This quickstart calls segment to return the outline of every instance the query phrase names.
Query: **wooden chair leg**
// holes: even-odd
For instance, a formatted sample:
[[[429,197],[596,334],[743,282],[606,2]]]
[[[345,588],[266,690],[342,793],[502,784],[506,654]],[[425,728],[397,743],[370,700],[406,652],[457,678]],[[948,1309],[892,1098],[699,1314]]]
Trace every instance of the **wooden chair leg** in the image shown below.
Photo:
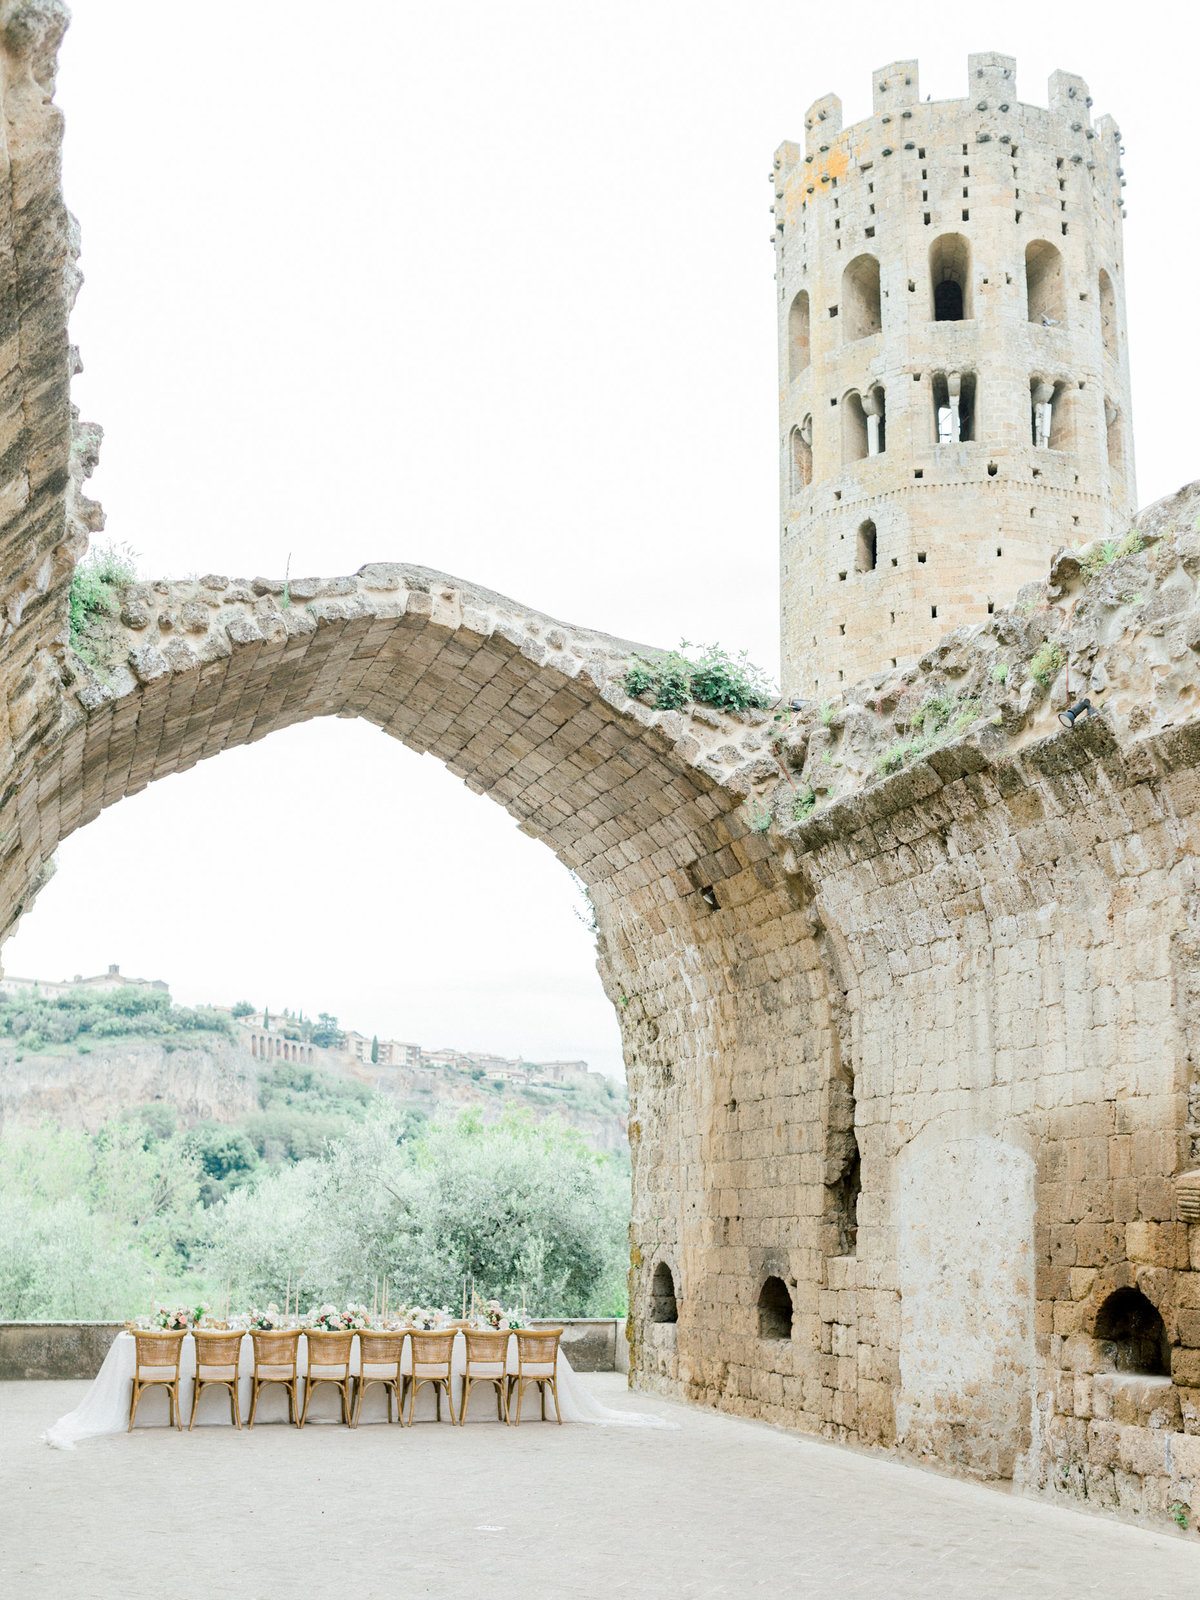
[[[237,1390],[238,1386],[236,1378],[229,1383],[231,1411],[231,1417],[239,1432],[241,1428],[240,1410]]]
[[[139,1383],[136,1375],[132,1381],[132,1385],[128,1431],[133,1431],[134,1424],[138,1402],[140,1395]]]
[[[315,1386],[315,1382],[312,1378],[308,1378],[305,1383],[304,1397],[298,1426],[302,1428],[306,1421],[308,1406],[311,1395]]]
[[[177,1430],[182,1432],[181,1409],[177,1378],[174,1384],[170,1385],[172,1419]]]
[[[296,1390],[297,1379],[288,1381],[287,1386],[289,1413],[289,1422],[295,1426],[301,1426],[302,1422],[297,1421],[299,1403]],[[305,1401],[307,1404],[308,1381],[306,1377],[305,1382]]]
[[[193,1431],[198,1403],[203,1384],[202,1380],[198,1378],[194,1381],[193,1399],[190,1416],[188,1431]]]
[[[247,1425],[248,1429],[252,1429],[254,1425],[260,1382],[256,1374],[252,1378],[252,1389],[251,1402]]]
[[[562,1420],[557,1389],[557,1375],[550,1382],[554,1403],[556,1416],[558,1424],[562,1426]]]

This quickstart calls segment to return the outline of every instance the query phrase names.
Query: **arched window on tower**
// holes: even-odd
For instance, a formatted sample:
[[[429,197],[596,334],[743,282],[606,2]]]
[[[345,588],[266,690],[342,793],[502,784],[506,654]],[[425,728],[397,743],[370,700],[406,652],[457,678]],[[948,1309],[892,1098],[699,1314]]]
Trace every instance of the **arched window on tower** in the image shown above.
[[[788,367],[790,380],[794,381],[810,364],[811,355],[810,338],[810,307],[808,291],[801,290],[796,294],[789,309],[788,324]]]
[[[1103,345],[1108,354],[1116,359],[1118,355],[1118,341],[1116,299],[1112,281],[1107,271],[1102,268],[1099,274],[1099,307]]]
[[[801,425],[792,428],[790,435],[790,491],[794,495],[810,485],[812,480],[812,418],[806,415]]]
[[[1107,1370],[1149,1376],[1170,1376],[1170,1348],[1162,1317],[1150,1301],[1137,1289],[1125,1286],[1111,1294],[1100,1307],[1095,1319],[1095,1337],[1100,1345],[1100,1356]]]
[[[656,1265],[652,1279],[649,1308],[651,1321],[661,1323],[675,1323],[679,1320],[673,1275],[666,1262],[661,1261]]]
[[[1120,410],[1113,402],[1106,400],[1105,405],[1106,435],[1107,453],[1110,470],[1116,476],[1124,471],[1124,438],[1123,421]]]
[[[1061,254],[1055,246],[1045,241],[1033,241],[1026,248],[1027,315],[1029,322],[1043,326],[1061,326],[1065,320],[1066,295],[1065,276]]]
[[[1076,386],[1065,380],[1054,382],[1036,375],[1030,383],[1032,442],[1037,449],[1069,450],[1075,447],[1075,404]]]
[[[880,272],[878,260],[873,255],[863,254],[851,261],[844,271],[842,280],[841,313],[843,343],[850,343],[879,332],[882,328],[881,305]]]
[[[973,373],[934,373],[932,387],[934,408],[935,442],[941,444],[971,441],[976,438],[976,379]]]
[[[960,234],[946,234],[935,240],[930,249],[930,274],[933,321],[958,321],[972,317],[970,259],[970,248],[968,240]]]
[[[868,519],[858,526],[856,537],[856,552],[855,569],[856,573],[865,573],[876,570],[877,560],[877,535],[876,526],[872,520]]]
[[[844,396],[840,407],[842,423],[842,463],[847,466],[868,456],[868,438],[867,417],[860,395],[855,391],[851,391]]]
[[[850,390],[843,398],[841,406],[842,424],[842,465],[851,465],[856,461],[883,453],[886,446],[885,394],[882,387],[876,386],[862,394]]]

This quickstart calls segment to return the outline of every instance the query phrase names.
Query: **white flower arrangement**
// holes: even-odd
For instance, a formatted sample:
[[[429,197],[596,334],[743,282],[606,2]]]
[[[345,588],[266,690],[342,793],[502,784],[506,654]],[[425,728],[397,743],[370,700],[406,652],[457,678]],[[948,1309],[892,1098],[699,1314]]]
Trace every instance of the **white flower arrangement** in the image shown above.
[[[273,1331],[281,1329],[285,1326],[285,1318],[275,1302],[270,1302],[265,1309],[252,1308],[250,1312],[247,1325],[251,1330],[268,1331]]]
[[[197,1309],[186,1306],[169,1307],[156,1304],[145,1323],[146,1327],[170,1331],[186,1331],[197,1317],[209,1308],[205,1307]]]
[[[407,1315],[407,1325],[420,1331],[427,1331],[446,1328],[452,1320],[450,1310],[444,1306],[440,1308],[414,1306],[409,1309]]]
[[[485,1330],[507,1330],[523,1328],[524,1322],[521,1311],[516,1308],[503,1309],[499,1300],[493,1299],[484,1302],[477,1302],[473,1320],[476,1327]]]
[[[318,1308],[311,1309],[303,1325],[314,1330],[343,1332],[371,1328],[371,1313],[365,1305],[352,1303],[343,1310],[330,1302]]]

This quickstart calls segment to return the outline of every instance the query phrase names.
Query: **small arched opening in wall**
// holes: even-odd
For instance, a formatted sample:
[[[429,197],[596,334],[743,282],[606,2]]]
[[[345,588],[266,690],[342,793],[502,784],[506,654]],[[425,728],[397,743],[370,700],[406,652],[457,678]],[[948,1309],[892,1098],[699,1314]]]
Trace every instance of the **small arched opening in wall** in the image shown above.
[[[673,1275],[669,1266],[665,1261],[658,1261],[652,1277],[650,1294],[649,1311],[650,1320],[656,1323],[673,1324],[678,1321],[678,1309]]]
[[[842,433],[842,464],[849,465],[868,456],[868,437],[867,416],[860,396],[857,391],[851,391],[844,396],[840,406]]]
[[[813,464],[812,447],[812,419],[807,415],[801,424],[792,428],[789,438],[790,492],[794,495],[811,484]]]
[[[811,358],[810,321],[810,305],[808,292],[802,289],[795,296],[789,309],[788,322],[788,362],[789,380],[794,381],[809,367]]]
[[[868,518],[859,525],[856,534],[856,548],[855,569],[856,573],[867,573],[875,570],[877,563],[877,532],[875,523]]]
[[[843,343],[850,343],[870,336],[882,329],[880,272],[878,260],[873,255],[863,254],[851,261],[844,271],[842,280],[841,311]]]
[[[1147,1376],[1170,1376],[1170,1347],[1163,1319],[1152,1303],[1136,1288],[1124,1287],[1115,1291],[1102,1303],[1095,1317],[1094,1334],[1100,1359],[1106,1371]]]
[[[791,1295],[784,1281],[777,1276],[769,1276],[763,1284],[757,1300],[758,1336],[764,1339],[791,1340],[794,1310]]]
[[[1044,326],[1061,325],[1065,319],[1066,294],[1065,275],[1061,253],[1057,247],[1045,241],[1033,241],[1026,247],[1026,266],[1027,317],[1029,322]]]
[[[960,321],[972,317],[970,262],[970,244],[961,234],[946,234],[934,241],[930,249],[931,316],[934,321]]]
[[[1099,274],[1099,306],[1102,340],[1105,351],[1115,360],[1118,355],[1118,336],[1116,299],[1112,280],[1107,270],[1101,268]]]

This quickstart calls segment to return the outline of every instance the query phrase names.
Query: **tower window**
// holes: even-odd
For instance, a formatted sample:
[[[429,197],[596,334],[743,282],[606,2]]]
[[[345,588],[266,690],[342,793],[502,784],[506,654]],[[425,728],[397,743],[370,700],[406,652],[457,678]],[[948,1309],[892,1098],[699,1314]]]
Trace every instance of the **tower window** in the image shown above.
[[[947,234],[936,239],[931,246],[929,258],[933,321],[958,321],[971,316],[970,291],[970,245],[962,234]]]
[[[666,1262],[660,1261],[655,1268],[651,1285],[649,1313],[651,1322],[676,1324],[678,1320],[677,1302],[672,1272]]]
[[[865,573],[875,570],[877,562],[877,533],[875,524],[870,519],[862,523],[857,530],[855,571],[859,573]]]
[[[931,618],[936,619],[938,614],[936,604],[931,607]]]
[[[794,297],[788,314],[788,347],[789,377],[794,381],[809,366],[811,357],[809,297],[807,291],[801,290]]]
[[[1065,320],[1065,278],[1061,253],[1055,246],[1045,241],[1034,241],[1026,248],[1026,269],[1027,315],[1030,322],[1047,326],[1059,325]]]
[[[807,416],[800,427],[793,427],[790,434],[790,453],[791,492],[794,496],[804,487],[810,486],[812,479],[812,416]]]
[[[863,254],[851,261],[843,272],[841,303],[846,313],[843,323],[843,343],[849,343],[868,337],[881,330],[882,324],[879,262],[873,255]]]
[[[1111,278],[1106,270],[1101,269],[1099,275],[1099,301],[1103,347],[1115,359],[1118,353],[1117,344],[1117,327],[1115,293]]]
[[[975,425],[976,378],[973,373],[934,373],[932,386],[935,426],[935,442],[942,444],[973,440],[976,436]]]
[[[924,564],[926,561],[927,553],[923,551],[919,551],[917,555],[918,564]]]

